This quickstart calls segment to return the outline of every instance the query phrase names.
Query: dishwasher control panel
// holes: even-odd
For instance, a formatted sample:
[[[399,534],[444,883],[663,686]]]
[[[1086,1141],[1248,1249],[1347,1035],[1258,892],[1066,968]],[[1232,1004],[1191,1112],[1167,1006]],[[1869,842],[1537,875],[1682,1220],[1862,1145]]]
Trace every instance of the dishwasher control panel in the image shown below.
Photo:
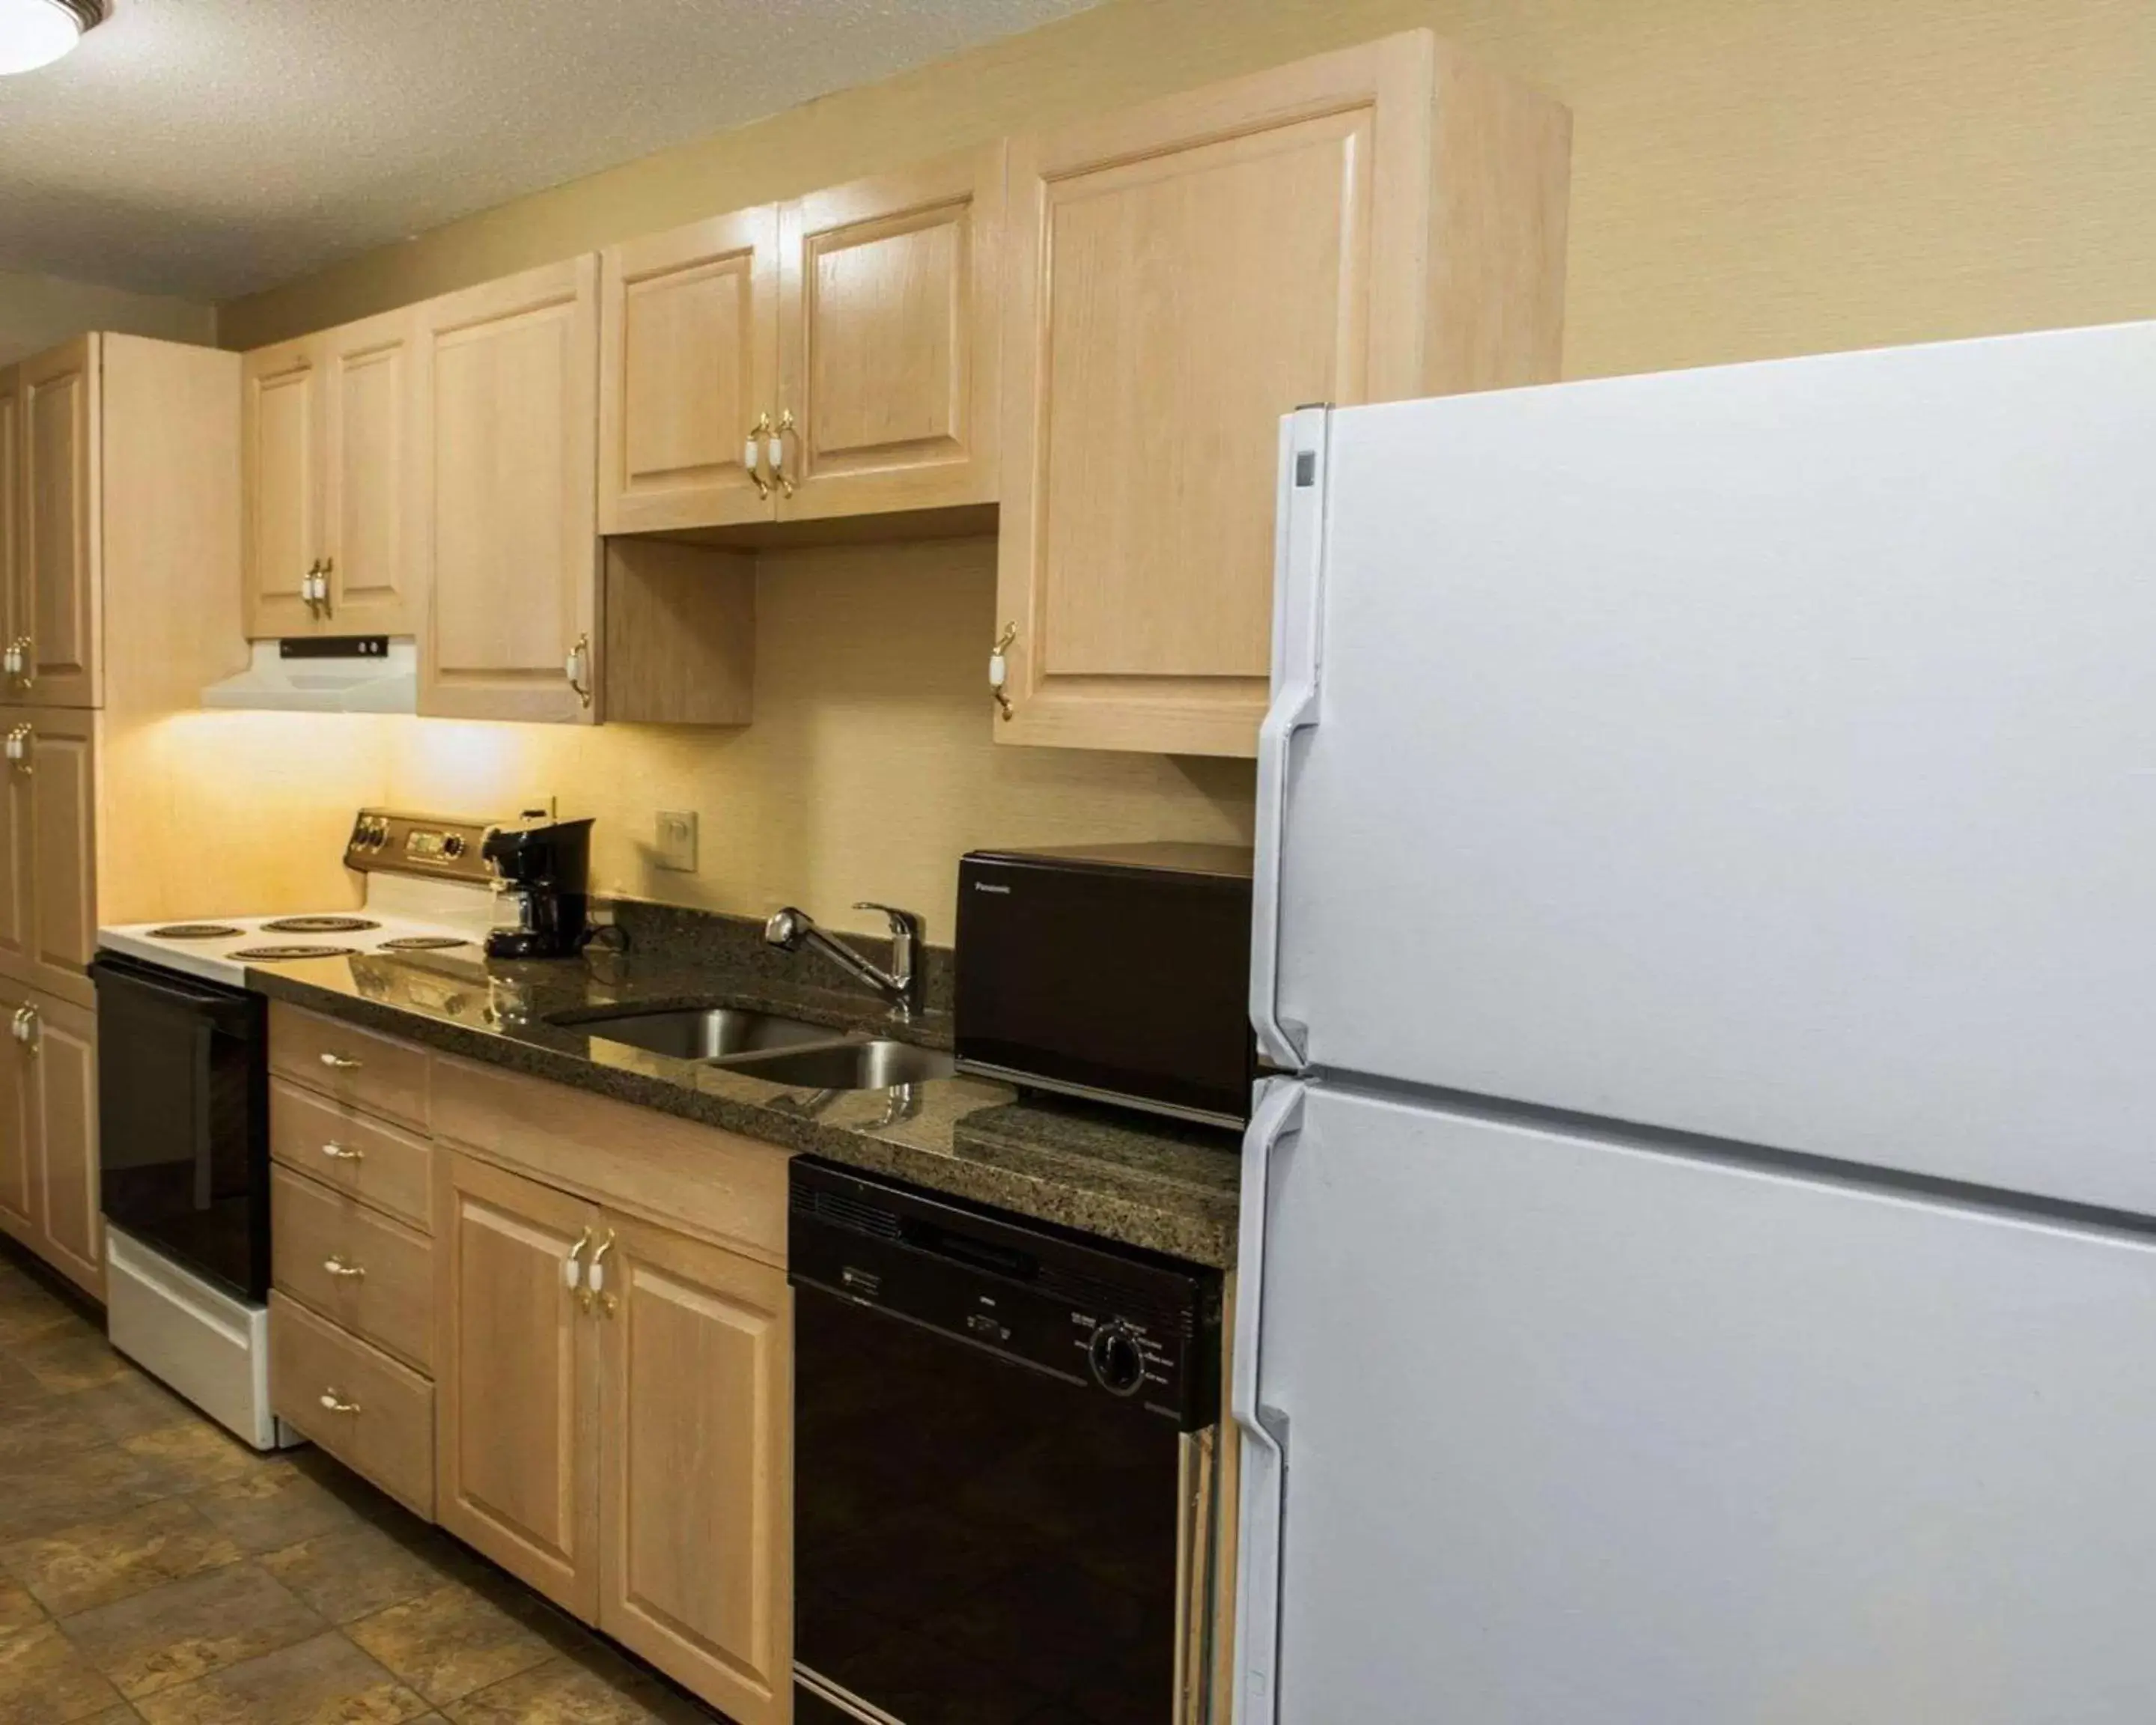
[[[1060,1378],[1189,1432],[1215,1425],[1219,1416],[1221,1280],[1219,1271],[951,1199],[804,1156],[791,1164],[789,1280]]]

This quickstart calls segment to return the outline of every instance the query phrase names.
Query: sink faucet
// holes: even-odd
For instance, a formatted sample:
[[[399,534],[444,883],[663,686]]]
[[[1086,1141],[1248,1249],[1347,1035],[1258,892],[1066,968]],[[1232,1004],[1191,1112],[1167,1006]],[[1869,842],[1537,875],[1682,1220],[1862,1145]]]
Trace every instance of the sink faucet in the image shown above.
[[[917,914],[873,901],[855,904],[855,909],[880,911],[888,918],[892,948],[891,969],[887,973],[819,927],[804,911],[788,906],[770,916],[764,933],[767,943],[790,952],[808,945],[884,998],[896,1017],[909,1018],[921,1006],[925,992],[925,968],[918,962],[925,927]]]

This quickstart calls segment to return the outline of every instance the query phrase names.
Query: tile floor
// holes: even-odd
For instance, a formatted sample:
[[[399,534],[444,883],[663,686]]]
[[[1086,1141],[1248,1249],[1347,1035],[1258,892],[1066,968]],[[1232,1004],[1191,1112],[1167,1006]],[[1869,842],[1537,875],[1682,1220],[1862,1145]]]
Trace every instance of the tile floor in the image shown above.
[[[114,1354],[95,1324],[0,1250],[0,1725],[668,1725],[718,1718],[314,1451],[265,1459],[234,1441]]]

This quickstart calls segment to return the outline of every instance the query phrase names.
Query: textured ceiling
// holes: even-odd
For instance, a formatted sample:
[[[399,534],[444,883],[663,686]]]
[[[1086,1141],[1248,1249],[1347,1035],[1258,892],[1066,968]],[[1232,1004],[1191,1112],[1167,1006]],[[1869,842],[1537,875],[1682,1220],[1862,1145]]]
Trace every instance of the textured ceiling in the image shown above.
[[[1092,0],[116,0],[112,18],[54,68],[0,81],[0,270],[34,270],[143,290],[216,300],[251,291],[527,193],[1085,8]]]

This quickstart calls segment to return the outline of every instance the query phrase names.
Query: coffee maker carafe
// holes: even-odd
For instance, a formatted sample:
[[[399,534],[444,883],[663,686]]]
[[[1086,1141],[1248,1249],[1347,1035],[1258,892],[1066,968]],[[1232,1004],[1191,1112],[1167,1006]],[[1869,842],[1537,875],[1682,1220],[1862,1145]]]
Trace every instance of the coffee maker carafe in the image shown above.
[[[495,876],[497,893],[514,906],[514,921],[503,921],[488,937],[485,950],[490,957],[518,959],[568,957],[580,951],[586,938],[589,834],[592,819],[554,820],[542,809],[525,812],[521,825],[491,829],[483,842],[482,855]]]

